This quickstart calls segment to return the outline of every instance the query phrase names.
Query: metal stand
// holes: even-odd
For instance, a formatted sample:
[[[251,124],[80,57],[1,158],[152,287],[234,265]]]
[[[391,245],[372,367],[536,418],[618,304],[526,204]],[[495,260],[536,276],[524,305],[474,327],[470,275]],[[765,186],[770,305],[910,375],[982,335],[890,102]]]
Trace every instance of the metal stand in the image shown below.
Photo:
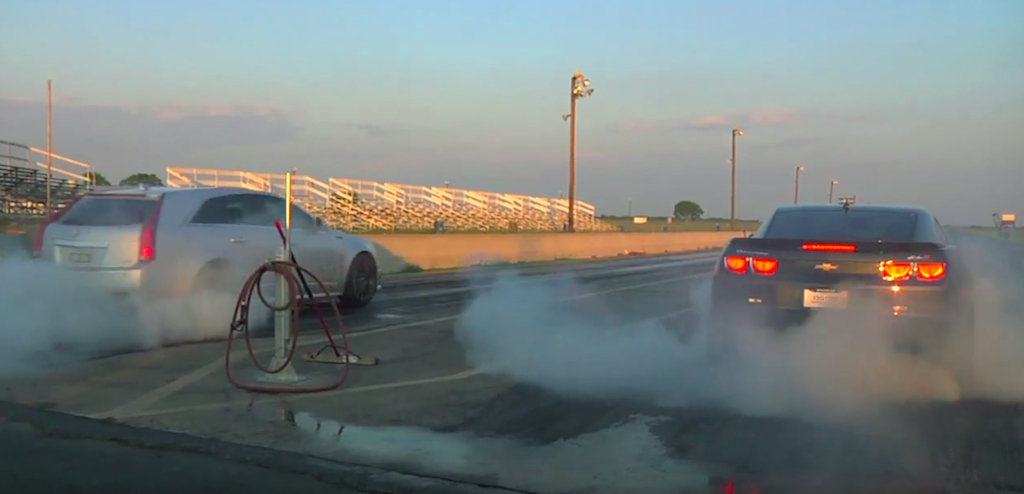
[[[290,310],[274,312],[275,354],[270,365],[270,369],[277,369],[286,363],[292,342],[292,314]],[[285,244],[279,255],[278,260],[291,263],[292,199],[292,172],[288,172],[286,178]],[[280,372],[272,374],[263,374],[259,380],[263,382],[271,382],[281,384],[295,384],[306,380],[304,376],[298,375],[290,361]],[[290,298],[289,286],[282,274],[276,274],[276,285],[275,304],[280,304]]]

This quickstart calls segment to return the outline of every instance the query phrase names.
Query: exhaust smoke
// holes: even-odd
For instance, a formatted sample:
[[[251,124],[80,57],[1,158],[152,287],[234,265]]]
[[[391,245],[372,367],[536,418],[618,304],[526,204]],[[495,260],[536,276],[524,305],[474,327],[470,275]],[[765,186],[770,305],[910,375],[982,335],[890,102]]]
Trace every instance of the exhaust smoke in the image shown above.
[[[463,346],[469,363],[477,368],[564,396],[645,401],[668,407],[697,406],[722,408],[745,414],[780,416],[824,420],[850,420],[876,411],[882,406],[909,402],[950,401],[979,394],[990,398],[1024,397],[1024,380],[1019,379],[1024,366],[1024,328],[1019,314],[1006,313],[1010,298],[1021,308],[1021,277],[1008,278],[1005,269],[985,269],[985,262],[996,258],[984,249],[968,259],[978,278],[976,316],[979,321],[974,360],[979,364],[977,383],[959,383],[949,369],[893,349],[893,340],[884,323],[892,308],[880,307],[870,313],[822,313],[814,316],[803,328],[781,334],[758,327],[737,327],[739,358],[719,361],[708,358],[704,323],[688,338],[680,338],[677,330],[654,318],[629,322],[615,322],[593,310],[557,300],[566,298],[566,283],[540,284],[504,272],[487,290],[480,290],[464,311],[456,327],[456,337]],[[659,293],[647,292],[645,297],[689,300],[691,309],[705,322],[710,299],[710,281],[702,278],[688,288],[663,285]],[[586,287],[572,284],[568,291],[581,293]]]
[[[658,420],[638,417],[614,427],[550,444],[541,445],[510,438],[477,436],[460,432],[442,433],[414,427],[367,427],[351,424],[343,424],[305,412],[294,414],[294,425],[305,434],[306,441],[318,454],[346,461],[381,466],[398,471],[434,476],[440,471],[443,478],[541,493],[586,492],[596,494],[615,494],[625,492],[643,492],[653,494],[674,494],[680,492],[707,492],[710,467],[672,457],[657,438],[648,431]]]
[[[153,301],[144,300],[137,294],[117,295],[106,293],[84,274],[60,269],[49,263],[38,261],[21,255],[8,257],[0,261],[0,285],[4,294],[0,299],[0,374],[26,374],[75,363],[83,360],[122,352],[144,350],[183,343],[226,338],[238,294],[212,290]],[[265,320],[270,313],[257,301],[252,309],[251,320]]]
[[[1024,400],[1024,260],[1024,244],[1007,242],[980,236],[966,236],[958,240],[958,250],[971,268],[974,284],[971,296],[975,306],[975,321],[976,329],[974,341],[975,383],[967,395],[971,397],[1010,401]]]

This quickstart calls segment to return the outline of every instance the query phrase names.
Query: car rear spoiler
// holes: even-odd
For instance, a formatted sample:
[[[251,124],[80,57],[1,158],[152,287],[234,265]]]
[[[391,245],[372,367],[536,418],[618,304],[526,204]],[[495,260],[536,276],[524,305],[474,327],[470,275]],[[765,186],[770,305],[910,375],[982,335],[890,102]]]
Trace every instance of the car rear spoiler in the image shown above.
[[[842,242],[822,240],[775,239],[753,238],[734,238],[729,244],[729,248],[746,249],[756,249],[776,251],[789,251],[812,250],[841,253],[845,251],[840,248],[830,249],[829,246],[853,246],[853,252],[864,253],[884,253],[895,252],[899,253],[912,252],[929,252],[941,249],[942,245],[931,242]]]

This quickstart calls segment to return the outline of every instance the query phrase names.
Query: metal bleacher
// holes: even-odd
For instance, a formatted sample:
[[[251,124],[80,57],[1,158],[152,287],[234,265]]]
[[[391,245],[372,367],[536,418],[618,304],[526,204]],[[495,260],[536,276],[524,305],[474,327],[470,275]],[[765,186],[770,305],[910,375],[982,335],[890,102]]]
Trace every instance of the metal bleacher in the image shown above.
[[[436,229],[437,222],[443,222],[445,231],[560,231],[567,222],[569,208],[568,200],[460,189],[332,178],[325,181],[304,175],[294,175],[293,180],[293,198],[313,214],[321,216],[334,228],[356,231],[419,231]],[[166,168],[166,185],[174,187],[230,186],[283,194],[285,186],[285,174],[258,173],[236,170],[181,168]],[[588,203],[577,200],[576,231],[616,231],[615,226],[597,219],[595,207]]]
[[[45,165],[35,160],[33,156],[41,153],[45,155],[45,151],[23,145],[0,140],[0,215],[11,217],[35,217],[47,215],[47,175]],[[78,195],[88,188],[89,184],[85,174],[79,174],[60,168],[54,167],[50,180],[51,209],[57,210],[68,204]],[[53,155],[55,159],[80,166],[90,166],[73,160],[63,159]]]

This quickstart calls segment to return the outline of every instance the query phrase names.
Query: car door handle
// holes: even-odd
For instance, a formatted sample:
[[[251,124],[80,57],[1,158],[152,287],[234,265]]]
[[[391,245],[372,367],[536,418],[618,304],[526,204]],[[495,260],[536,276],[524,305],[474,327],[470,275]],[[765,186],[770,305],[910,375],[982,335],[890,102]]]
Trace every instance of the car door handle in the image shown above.
[[[230,242],[233,243],[239,244],[240,243],[245,243],[247,239],[243,238],[240,237],[230,238]]]

